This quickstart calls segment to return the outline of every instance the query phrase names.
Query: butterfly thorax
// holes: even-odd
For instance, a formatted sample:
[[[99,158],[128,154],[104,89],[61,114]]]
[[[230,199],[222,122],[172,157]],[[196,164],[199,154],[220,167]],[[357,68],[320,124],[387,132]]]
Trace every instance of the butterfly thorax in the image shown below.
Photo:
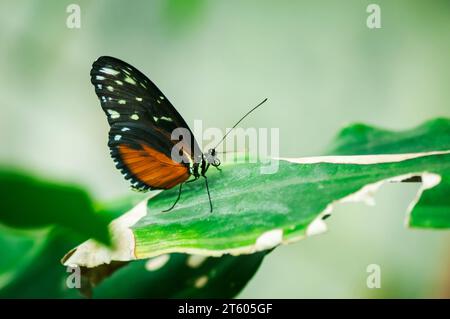
[[[210,166],[213,166],[217,168],[221,164],[219,159],[217,158],[215,149],[210,149],[207,154],[202,154],[200,163],[194,163],[192,167],[192,175],[197,179],[201,176],[205,177],[206,172],[207,172]]]

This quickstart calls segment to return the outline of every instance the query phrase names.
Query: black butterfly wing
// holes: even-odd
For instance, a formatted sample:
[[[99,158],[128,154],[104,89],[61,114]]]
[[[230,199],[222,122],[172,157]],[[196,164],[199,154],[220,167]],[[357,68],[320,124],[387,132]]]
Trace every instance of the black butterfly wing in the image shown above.
[[[126,179],[131,179],[133,187],[140,190],[170,188],[187,179],[190,175],[189,166],[201,158],[201,152],[192,132],[184,120],[165,96],[147,77],[138,70],[127,63],[112,57],[103,56],[93,63],[91,73],[91,80],[111,128],[109,134],[109,147],[117,168],[121,170]],[[178,128],[185,128],[190,134],[190,145],[186,144],[180,147],[180,142],[171,140],[171,133]],[[172,160],[171,153],[174,146],[179,148],[179,152],[183,158],[182,162]]]

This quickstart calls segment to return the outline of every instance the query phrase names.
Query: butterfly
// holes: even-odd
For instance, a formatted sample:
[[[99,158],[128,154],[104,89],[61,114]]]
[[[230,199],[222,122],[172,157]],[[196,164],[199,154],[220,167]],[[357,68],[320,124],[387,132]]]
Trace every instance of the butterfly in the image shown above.
[[[181,196],[182,185],[187,182],[192,182],[204,177],[211,213],[213,209],[206,173],[211,166],[219,169],[221,163],[217,156],[216,147],[209,149],[206,155],[202,152],[192,132],[186,122],[167,98],[150,79],[134,67],[127,63],[114,57],[102,56],[93,63],[90,75],[102,108],[106,115],[110,127],[108,144],[111,156],[117,168],[131,184],[133,189],[140,191],[144,191],[160,189],[169,189],[179,185],[178,197],[173,205],[166,212],[174,208]],[[184,134],[174,136],[173,132],[183,132]],[[252,111],[255,107],[242,118],[233,128]]]

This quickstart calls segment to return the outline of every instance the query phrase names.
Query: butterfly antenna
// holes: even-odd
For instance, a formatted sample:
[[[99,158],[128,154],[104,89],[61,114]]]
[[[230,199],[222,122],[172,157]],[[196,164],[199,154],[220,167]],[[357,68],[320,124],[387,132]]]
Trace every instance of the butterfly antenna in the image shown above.
[[[220,141],[213,149],[216,149],[225,139],[230,132],[243,120],[250,114],[259,107],[263,104],[269,99],[266,98],[257,105],[249,111],[237,122],[236,123],[225,135]]]

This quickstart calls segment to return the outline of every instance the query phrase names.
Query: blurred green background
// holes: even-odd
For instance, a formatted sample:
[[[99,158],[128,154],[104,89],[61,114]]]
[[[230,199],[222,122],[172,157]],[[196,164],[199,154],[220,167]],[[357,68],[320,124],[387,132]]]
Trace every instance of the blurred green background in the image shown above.
[[[295,157],[320,154],[343,125],[357,121],[393,129],[408,129],[436,116],[450,117],[450,92],[447,87],[450,82],[450,4],[447,0],[423,1],[418,0],[376,1],[381,7],[382,29],[370,30],[366,25],[368,1],[357,0],[339,1],[236,1],[179,0],[137,1],[57,1],[13,0],[0,3],[0,66],[1,70],[0,163],[28,169],[40,175],[87,186],[93,196],[103,200],[110,200],[129,193],[129,186],[114,167],[107,146],[107,123],[91,84],[89,74],[92,62],[101,55],[111,55],[122,59],[137,67],[155,82],[191,125],[195,119],[202,119],[205,127],[227,128],[246,110],[264,97],[269,97],[269,103],[242,124],[246,127],[280,127],[280,156]],[[278,248],[266,258],[259,272],[239,296],[243,298],[376,297],[450,297],[450,257],[448,232],[408,230],[403,225],[406,209],[419,185],[387,185],[376,196],[377,206],[351,205],[340,206],[328,221],[329,233],[292,245]],[[71,2],[81,6],[81,29],[66,28],[66,8]],[[366,267],[370,264],[381,265],[382,285],[381,289],[368,289]]]

